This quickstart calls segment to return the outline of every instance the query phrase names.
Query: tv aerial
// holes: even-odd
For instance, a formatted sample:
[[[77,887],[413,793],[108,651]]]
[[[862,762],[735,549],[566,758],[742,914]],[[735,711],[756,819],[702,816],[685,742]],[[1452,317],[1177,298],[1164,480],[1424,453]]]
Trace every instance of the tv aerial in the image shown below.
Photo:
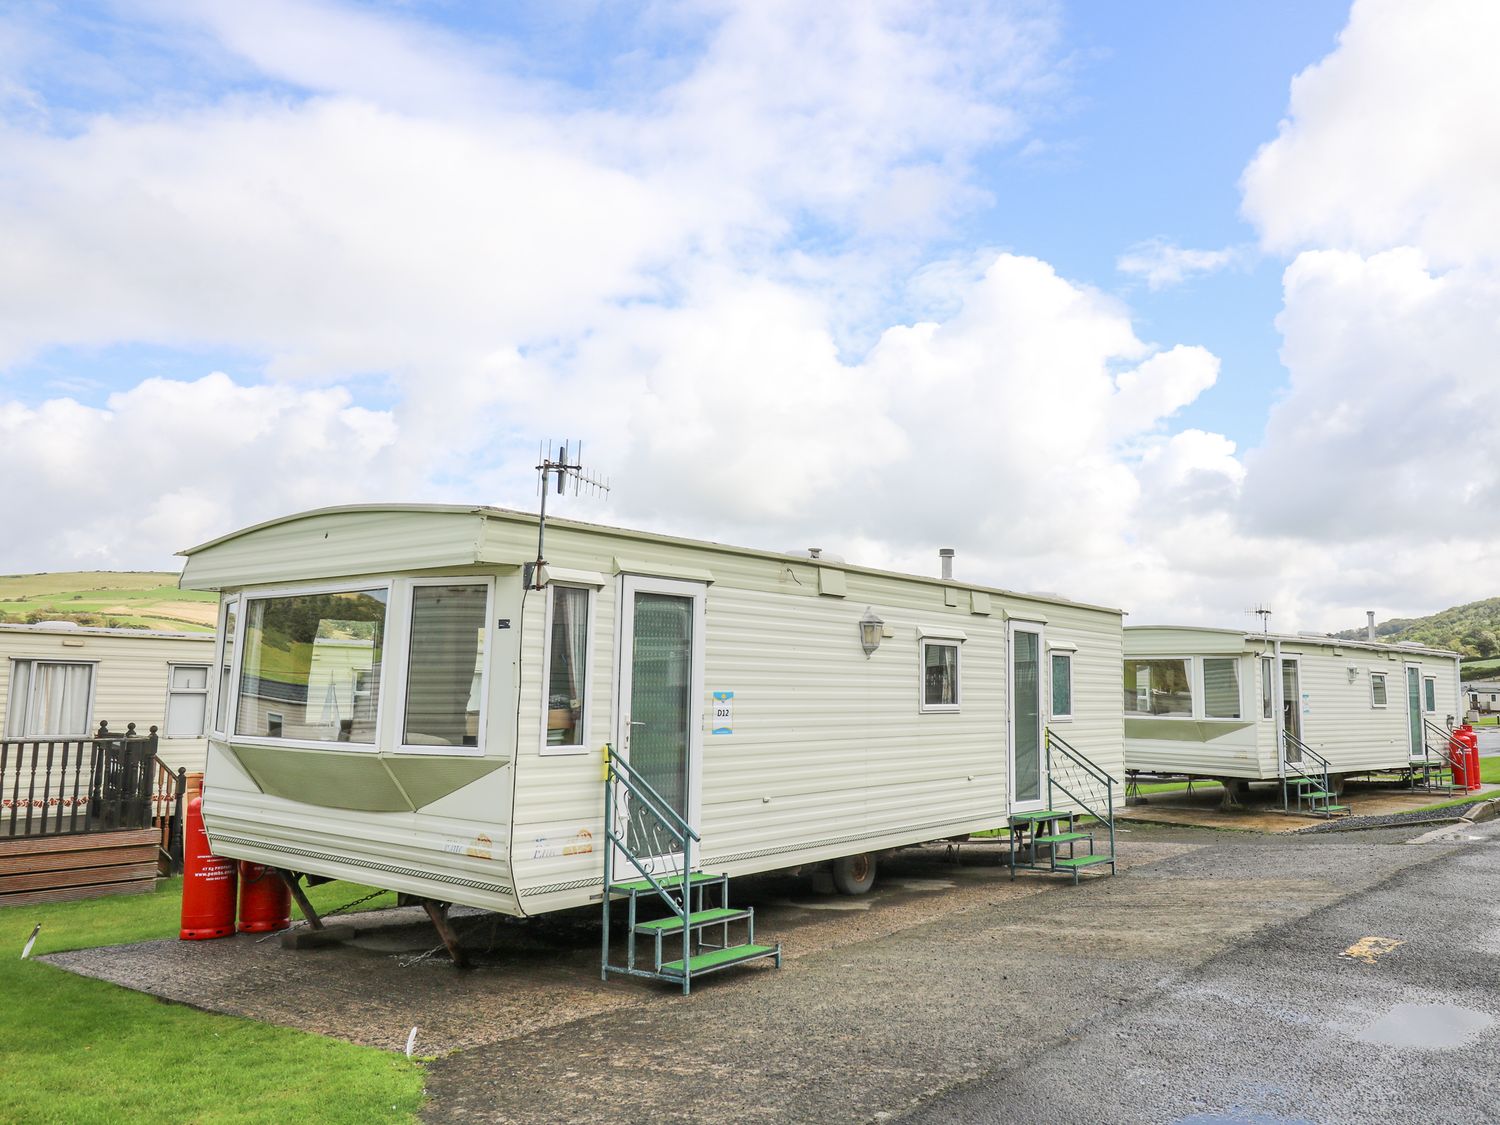
[[[545,566],[544,545],[549,487],[555,483],[556,494],[565,495],[571,482],[575,497],[586,491],[594,495],[607,495],[610,490],[609,480],[585,471],[581,462],[582,440],[572,447],[566,442],[555,448],[551,441],[539,446],[539,462],[536,466],[540,499],[537,559],[533,565],[528,585],[533,589],[542,589],[541,570]]]

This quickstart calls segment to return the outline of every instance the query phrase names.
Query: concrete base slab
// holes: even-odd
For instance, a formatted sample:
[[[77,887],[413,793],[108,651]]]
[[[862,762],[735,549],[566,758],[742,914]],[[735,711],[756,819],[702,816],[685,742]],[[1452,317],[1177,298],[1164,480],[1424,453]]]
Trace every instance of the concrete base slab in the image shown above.
[[[1287,833],[1327,822],[1327,818],[1283,812],[1279,785],[1260,784],[1250,790],[1243,808],[1222,809],[1221,794],[1217,789],[1190,794],[1186,792],[1151,793],[1148,804],[1131,806],[1117,813],[1120,821],[1278,833]],[[1339,802],[1350,807],[1352,817],[1383,816],[1413,812],[1466,797],[1461,793],[1446,795],[1400,789],[1374,783],[1349,781]],[[1476,801],[1500,792],[1500,786],[1490,785],[1466,796]]]
[[[354,936],[355,930],[350,925],[332,924],[317,930],[306,926],[290,929],[282,933],[280,943],[282,949],[293,950],[320,948],[341,944]]]

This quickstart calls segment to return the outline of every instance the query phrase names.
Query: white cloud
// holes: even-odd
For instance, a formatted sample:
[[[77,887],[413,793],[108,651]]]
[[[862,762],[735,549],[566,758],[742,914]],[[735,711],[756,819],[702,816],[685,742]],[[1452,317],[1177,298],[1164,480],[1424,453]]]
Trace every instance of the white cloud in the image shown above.
[[[0,402],[0,443],[25,471],[24,486],[7,488],[0,498],[0,523],[13,530],[0,546],[0,566],[11,572],[62,564],[93,567],[166,566],[171,552],[224,532],[226,513],[238,523],[249,523],[301,507],[366,498],[372,488],[400,495],[407,463],[393,454],[394,426],[391,416],[351,405],[348,393],[339,389],[301,391],[287,387],[242,387],[219,372],[188,384],[151,378],[130,390],[110,396],[104,408],[90,408],[70,399],[51,399],[34,408]]]
[[[1500,211],[1494,204],[1500,173],[1500,69],[1495,64],[1495,44],[1500,41],[1500,6],[1486,0],[1356,0],[1336,51],[1298,76],[1292,84],[1290,111],[1276,138],[1261,149],[1244,173],[1244,214],[1257,225],[1264,246],[1281,253],[1320,247],[1374,252],[1400,245],[1420,246],[1435,266],[1500,260]]]
[[[1157,238],[1135,244],[1117,259],[1116,267],[1122,272],[1142,278],[1153,291],[1181,284],[1193,277],[1216,272],[1243,260],[1243,252],[1236,248],[1209,250],[1183,248],[1167,240]]]

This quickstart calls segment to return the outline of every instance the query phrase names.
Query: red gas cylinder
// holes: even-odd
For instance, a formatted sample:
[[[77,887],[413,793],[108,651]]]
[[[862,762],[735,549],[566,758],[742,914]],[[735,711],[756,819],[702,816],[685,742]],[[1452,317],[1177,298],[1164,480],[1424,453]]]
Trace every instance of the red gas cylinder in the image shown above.
[[[1467,722],[1458,729],[1457,734],[1466,751],[1466,774],[1467,786],[1470,791],[1477,791],[1481,785],[1478,733]]]
[[[184,868],[180,940],[199,940],[231,935],[234,931],[237,879],[235,861],[213,856],[203,822],[201,796],[188,802],[185,821]]]
[[[284,930],[290,926],[290,890],[273,868],[242,860],[239,865],[239,932],[252,933]]]
[[[1467,745],[1461,740],[1459,730],[1453,730],[1450,734],[1447,749],[1447,756],[1451,763],[1452,783],[1455,788],[1469,788],[1469,759]]]

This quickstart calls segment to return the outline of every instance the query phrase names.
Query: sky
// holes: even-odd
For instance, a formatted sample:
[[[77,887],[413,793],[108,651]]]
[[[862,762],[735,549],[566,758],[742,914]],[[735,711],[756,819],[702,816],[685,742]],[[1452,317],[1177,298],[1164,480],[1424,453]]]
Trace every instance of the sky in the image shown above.
[[[554,514],[776,550],[820,547],[856,563],[935,575],[938,547],[956,547],[959,578],[1126,608],[1132,621],[1256,627],[1250,608],[1270,604],[1276,629],[1336,630],[1500,593],[1500,461],[1492,455],[1500,340],[1500,6],[1484,0],[1160,0],[1132,5],[1050,0],[950,3],[661,0],[641,4],[155,0],[63,4],[22,0],[0,7],[0,439],[9,473],[0,497],[0,572],[176,567],[178,550],[264,519],[331,504],[427,501],[534,508],[538,443],[582,440],[587,468],[612,480],[608,497],[566,497]]]

